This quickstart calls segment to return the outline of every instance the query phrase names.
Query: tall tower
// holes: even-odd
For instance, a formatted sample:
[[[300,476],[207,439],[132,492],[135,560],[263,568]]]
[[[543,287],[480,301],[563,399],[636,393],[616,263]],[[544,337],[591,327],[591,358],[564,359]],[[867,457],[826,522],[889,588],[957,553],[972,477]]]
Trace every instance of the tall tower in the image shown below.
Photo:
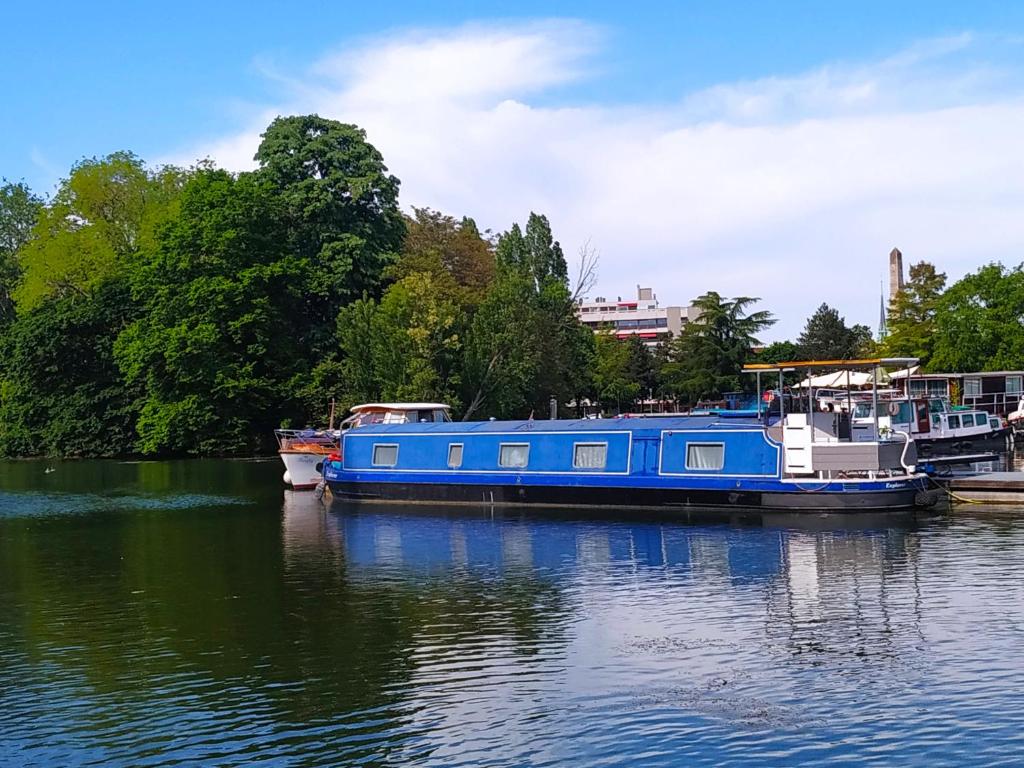
[[[904,288],[902,254],[898,248],[893,248],[889,256],[890,288],[890,304],[898,292]]]

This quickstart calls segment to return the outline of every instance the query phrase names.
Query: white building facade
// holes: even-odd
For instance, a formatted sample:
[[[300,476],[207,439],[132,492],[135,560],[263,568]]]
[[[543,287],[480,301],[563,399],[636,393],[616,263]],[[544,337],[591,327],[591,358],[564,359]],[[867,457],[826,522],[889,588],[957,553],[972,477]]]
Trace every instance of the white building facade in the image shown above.
[[[578,304],[576,310],[580,321],[595,332],[612,332],[621,340],[633,335],[638,336],[651,347],[670,337],[678,335],[684,326],[699,317],[699,311],[691,306],[660,306],[651,288],[641,288],[638,284],[636,299],[624,300],[619,296],[612,302],[601,296],[591,301],[583,298]]]

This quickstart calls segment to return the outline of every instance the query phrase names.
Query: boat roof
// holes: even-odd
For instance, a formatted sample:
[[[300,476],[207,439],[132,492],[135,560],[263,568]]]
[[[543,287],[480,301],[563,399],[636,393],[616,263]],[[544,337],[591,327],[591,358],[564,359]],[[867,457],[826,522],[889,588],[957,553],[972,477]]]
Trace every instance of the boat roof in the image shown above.
[[[408,403],[370,403],[353,406],[350,410],[355,413],[374,410],[402,411],[409,410],[418,410],[439,409],[450,410],[450,406],[445,404],[437,403],[412,402]]]
[[[905,368],[919,363],[918,358],[908,357],[906,358],[868,358],[844,360],[825,360],[791,361],[772,363],[755,363],[745,365],[742,370],[747,373],[768,371],[772,372],[818,368],[829,368],[835,370],[881,367],[896,367]]]
[[[367,425],[358,429],[357,434],[380,433],[434,432],[439,433],[504,433],[571,432],[575,433],[648,430],[658,432],[667,430],[698,429],[746,430],[763,428],[756,416],[726,417],[714,414],[700,416],[593,419],[527,420],[465,422],[441,422]]]

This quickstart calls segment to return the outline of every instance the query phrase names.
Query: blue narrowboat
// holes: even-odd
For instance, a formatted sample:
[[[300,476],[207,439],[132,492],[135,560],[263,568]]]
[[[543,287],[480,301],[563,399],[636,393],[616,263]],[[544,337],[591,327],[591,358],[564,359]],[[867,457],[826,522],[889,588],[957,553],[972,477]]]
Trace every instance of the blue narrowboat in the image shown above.
[[[497,421],[452,423],[444,410],[435,410],[436,418],[389,419],[393,423],[369,423],[343,431],[339,452],[323,462],[323,480],[335,499],[354,501],[385,501],[665,508],[678,507],[813,511],[898,510],[935,503],[925,475],[915,472],[913,444],[900,439],[859,442],[838,439],[821,414],[780,414],[770,417],[713,415],[663,418]]]

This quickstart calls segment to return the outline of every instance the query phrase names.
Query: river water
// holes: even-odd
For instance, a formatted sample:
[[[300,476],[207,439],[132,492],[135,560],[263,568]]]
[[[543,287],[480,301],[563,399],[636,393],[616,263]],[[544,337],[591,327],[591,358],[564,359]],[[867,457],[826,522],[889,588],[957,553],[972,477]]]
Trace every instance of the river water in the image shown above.
[[[469,510],[375,507],[325,509],[313,494],[283,491],[277,462],[196,461],[151,463],[0,463],[0,765],[436,766],[719,765],[1021,765],[1024,759],[1024,511],[970,508],[898,525],[877,521],[859,529],[812,517],[804,526],[687,525],[663,519]]]

